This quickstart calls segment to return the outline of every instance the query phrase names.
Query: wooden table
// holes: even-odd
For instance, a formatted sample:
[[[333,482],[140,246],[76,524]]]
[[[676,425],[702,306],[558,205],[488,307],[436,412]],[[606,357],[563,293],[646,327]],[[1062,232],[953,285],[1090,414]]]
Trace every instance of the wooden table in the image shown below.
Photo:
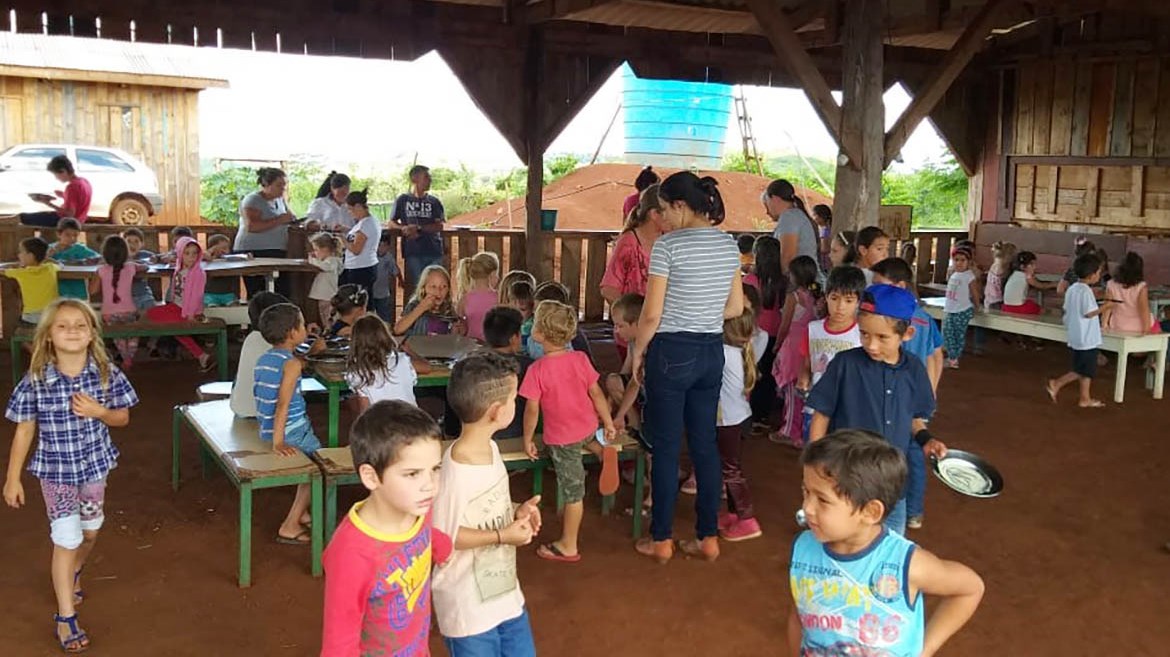
[[[328,431],[327,446],[331,448],[338,447],[339,436],[340,394],[351,390],[345,380],[335,380],[322,377],[315,372],[313,376],[328,392]],[[438,388],[445,388],[450,378],[450,370],[446,368],[437,368],[426,374],[419,374],[415,389]]]

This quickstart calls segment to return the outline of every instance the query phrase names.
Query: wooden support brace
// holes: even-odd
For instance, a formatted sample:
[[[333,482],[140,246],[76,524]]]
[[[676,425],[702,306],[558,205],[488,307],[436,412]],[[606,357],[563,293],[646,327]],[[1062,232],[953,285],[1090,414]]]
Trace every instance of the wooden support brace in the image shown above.
[[[1057,209],[1057,200],[1059,184],[1059,178],[1060,166],[1054,165],[1049,168],[1047,188],[1047,210],[1048,214],[1055,214]]]
[[[1141,166],[1133,166],[1132,171],[1131,202],[1130,207],[1132,216],[1137,217],[1143,216],[1144,212],[1144,179],[1145,167]]]

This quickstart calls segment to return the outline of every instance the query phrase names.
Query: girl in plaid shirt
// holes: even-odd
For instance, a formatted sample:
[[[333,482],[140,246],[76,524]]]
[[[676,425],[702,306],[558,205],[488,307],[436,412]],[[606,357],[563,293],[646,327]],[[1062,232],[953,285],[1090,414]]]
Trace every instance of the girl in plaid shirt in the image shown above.
[[[79,628],[75,608],[84,598],[79,576],[103,522],[105,481],[119,454],[111,441],[109,427],[123,427],[129,423],[129,408],[140,401],[124,374],[109,361],[101,338],[98,317],[87,302],[63,298],[52,302],[43,312],[35,334],[31,367],[15,388],[7,406],[6,417],[17,424],[3,490],[6,504],[19,509],[26,501],[20,472],[36,434],[38,442],[27,470],[38,478],[50,521],[50,535],[54,546],[51,563],[52,582],[57,601],[56,633],[62,649],[69,653],[84,652],[90,644],[86,633]]]

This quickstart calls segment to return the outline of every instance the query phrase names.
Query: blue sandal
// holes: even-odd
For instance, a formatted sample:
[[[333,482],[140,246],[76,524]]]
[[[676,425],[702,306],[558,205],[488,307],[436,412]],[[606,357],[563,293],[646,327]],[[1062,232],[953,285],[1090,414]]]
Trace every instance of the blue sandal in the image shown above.
[[[68,626],[69,631],[69,635],[62,639],[60,637],[56,627],[54,629],[54,638],[58,640],[61,648],[65,653],[74,654],[84,652],[89,648],[89,640],[86,632],[79,629],[77,623],[77,614],[76,613],[67,617],[63,617],[58,614],[54,614],[54,620],[57,625],[64,623]]]

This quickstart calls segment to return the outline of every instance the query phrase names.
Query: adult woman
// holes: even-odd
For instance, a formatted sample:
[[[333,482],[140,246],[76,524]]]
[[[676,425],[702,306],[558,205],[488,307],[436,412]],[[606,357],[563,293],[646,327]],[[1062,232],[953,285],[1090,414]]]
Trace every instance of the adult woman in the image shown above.
[[[306,214],[308,219],[320,222],[322,229],[335,232],[345,232],[352,228],[356,221],[346,205],[346,199],[350,192],[351,180],[347,175],[331,171],[318,190],[316,198],[311,202]]]
[[[288,226],[297,219],[290,211],[284,198],[287,181],[285,173],[279,168],[262,168],[257,171],[257,180],[260,190],[250,193],[241,200],[239,228],[235,239],[234,250],[251,254],[255,257],[268,257],[283,258],[287,256]],[[264,290],[266,284],[262,276],[244,277],[245,286],[250,298]],[[277,292],[289,296],[289,276],[277,278]]]
[[[785,179],[777,179],[769,184],[762,198],[767,214],[778,223],[773,235],[781,243],[781,263],[782,271],[787,272],[789,263],[797,256],[807,256],[819,262],[818,230],[805,210],[803,201],[796,196],[794,186]]]
[[[357,223],[344,236],[345,246],[344,268],[340,278],[340,284],[355,284],[367,291],[367,309],[373,309],[373,289],[377,274],[377,250],[381,233],[381,228],[376,219],[369,213],[367,191],[350,192],[345,200],[349,212],[357,219]]]
[[[614,245],[613,251],[601,282],[601,294],[611,305],[624,295],[630,293],[645,295],[648,275],[651,248],[661,234],[662,213],[658,194],[659,184],[649,185],[642,193],[636,205],[628,214],[625,226]],[[621,361],[625,362],[627,345],[615,332],[615,339]]]
[[[665,563],[673,555],[672,524],[678,488],[676,476],[684,426],[697,480],[696,512],[698,540],[681,542],[682,550],[712,560],[718,557],[717,514],[720,502],[721,468],[716,439],[717,408],[724,362],[722,335],[724,318],[741,316],[744,306],[737,247],[733,238],[715,227],[724,220],[724,206],[714,178],[700,178],[687,171],[669,176],[659,187],[665,233],[652,248],[646,295],[633,352],[634,373],[645,382],[646,397],[644,424],[654,449],[655,465],[652,471],[653,504],[650,539],[639,540],[637,551]]]

